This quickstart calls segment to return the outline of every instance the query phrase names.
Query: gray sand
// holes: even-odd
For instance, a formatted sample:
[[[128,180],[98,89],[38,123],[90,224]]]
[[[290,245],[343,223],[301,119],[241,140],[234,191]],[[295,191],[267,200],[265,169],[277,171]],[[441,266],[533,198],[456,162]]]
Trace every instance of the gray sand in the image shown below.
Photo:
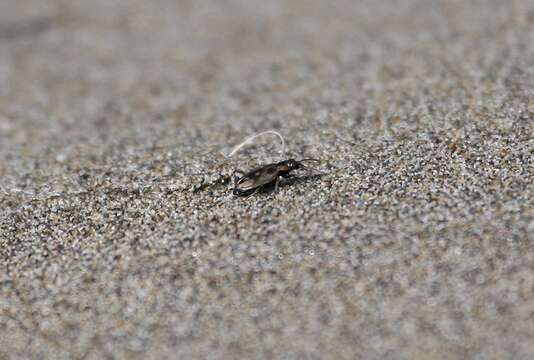
[[[529,0],[429,1],[253,1],[249,0],[209,1],[119,1],[1,0],[0,15],[0,359],[125,358],[306,358],[427,359],[432,358],[531,359],[534,355],[534,2]],[[288,157],[320,157],[323,177],[300,171],[298,178],[285,181],[277,193],[262,193],[245,200],[236,199],[225,181],[236,166],[244,170],[279,157],[278,139],[265,137],[227,162],[221,154],[251,134],[275,128],[288,140]]]

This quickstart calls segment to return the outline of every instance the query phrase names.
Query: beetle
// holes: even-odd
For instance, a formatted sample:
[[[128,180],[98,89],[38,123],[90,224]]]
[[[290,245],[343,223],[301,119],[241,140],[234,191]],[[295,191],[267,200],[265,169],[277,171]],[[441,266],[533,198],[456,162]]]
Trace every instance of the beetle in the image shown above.
[[[318,161],[320,160],[308,158],[298,161],[294,159],[290,159],[275,163],[268,164],[246,173],[239,178],[235,177],[234,180],[234,185],[233,194],[237,196],[247,197],[253,195],[262,189],[274,185],[275,187],[275,193],[278,189],[279,182],[281,177],[288,178],[291,176],[291,172],[302,168],[306,169],[309,168],[302,163],[304,161]]]

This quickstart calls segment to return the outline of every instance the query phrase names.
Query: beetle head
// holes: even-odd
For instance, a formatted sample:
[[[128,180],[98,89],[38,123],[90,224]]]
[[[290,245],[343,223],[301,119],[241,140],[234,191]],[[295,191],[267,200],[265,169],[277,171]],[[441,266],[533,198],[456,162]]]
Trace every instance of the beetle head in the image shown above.
[[[299,162],[293,159],[288,159],[290,160],[286,160],[279,163],[278,166],[281,171],[287,172],[302,168],[302,164]]]
[[[281,170],[284,171],[290,171],[300,169],[310,169],[314,170],[313,168],[304,165],[303,162],[308,161],[316,161],[318,162],[320,160],[313,159],[309,158],[311,159],[303,159],[300,161],[293,159],[286,160],[278,164]]]
[[[288,168],[289,170],[293,170],[298,169],[302,167],[302,164],[294,159],[290,159],[286,161],[285,164]]]

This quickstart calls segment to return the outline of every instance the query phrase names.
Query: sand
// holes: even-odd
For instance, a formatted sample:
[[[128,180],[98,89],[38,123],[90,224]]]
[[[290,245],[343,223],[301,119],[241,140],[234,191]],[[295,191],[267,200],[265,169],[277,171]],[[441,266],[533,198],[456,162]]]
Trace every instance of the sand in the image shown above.
[[[0,12],[0,359],[164,359],[168,358],[409,359],[531,359],[534,355],[534,9],[533,1],[321,1],[214,1],[106,1],[2,0]],[[283,181],[278,193],[264,192],[243,200],[232,196],[231,172],[290,157],[314,157],[322,160],[317,172],[297,171],[294,178]],[[287,154],[280,154],[279,139],[266,136],[228,160],[222,155],[250,135],[269,129],[278,130],[287,140]]]

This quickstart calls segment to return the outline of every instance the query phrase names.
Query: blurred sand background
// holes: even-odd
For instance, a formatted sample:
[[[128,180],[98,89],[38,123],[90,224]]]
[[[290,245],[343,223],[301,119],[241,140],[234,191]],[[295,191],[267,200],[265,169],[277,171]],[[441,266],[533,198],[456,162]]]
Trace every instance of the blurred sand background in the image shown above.
[[[2,0],[0,4],[0,359],[52,359],[279,358],[302,359],[531,359],[534,355],[534,85],[534,1],[458,1],[327,1],[317,0],[107,1]],[[236,166],[244,170],[277,157],[277,139],[264,138],[229,162],[220,155],[249,135],[272,128],[286,136],[289,157],[320,157],[324,177],[300,173],[300,178],[283,183],[278,194],[266,193],[243,200],[234,198],[226,181]]]

